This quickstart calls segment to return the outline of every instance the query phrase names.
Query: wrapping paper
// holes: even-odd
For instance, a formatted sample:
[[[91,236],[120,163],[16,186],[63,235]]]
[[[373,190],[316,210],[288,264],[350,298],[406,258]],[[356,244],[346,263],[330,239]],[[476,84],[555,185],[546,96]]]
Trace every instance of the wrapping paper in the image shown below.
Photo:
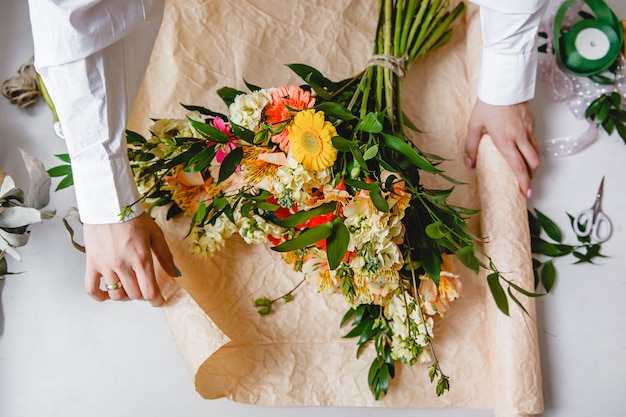
[[[491,297],[484,272],[478,276],[458,265],[465,292],[443,319],[436,318],[434,345],[443,370],[451,379],[451,390],[439,398],[428,378],[426,365],[400,366],[387,396],[376,402],[367,386],[367,372],[375,351],[371,348],[356,359],[356,341],[342,338],[347,331],[338,326],[347,307],[341,296],[320,295],[312,285],[298,288],[293,302],[279,305],[271,316],[259,317],[253,304],[255,298],[281,296],[302,279],[281,261],[280,256],[262,245],[250,246],[233,237],[216,257],[204,261],[191,254],[184,238],[190,219],[164,220],[164,212],[156,210],[157,218],[164,230],[183,276],[175,281],[161,276],[161,284],[169,300],[165,313],[174,339],[195,380],[196,390],[206,399],[224,397],[251,404],[410,407],[456,407],[493,409],[497,417],[525,416],[543,412],[540,370],[533,301],[520,297],[531,317],[512,305],[510,318],[500,313]],[[225,1],[175,0],[166,4],[165,17],[129,128],[147,134],[151,118],[184,117],[186,112],[178,103],[201,105],[223,112],[227,110],[215,92],[224,85],[245,90],[244,80],[265,87],[301,82],[283,64],[296,62],[312,65],[331,79],[343,79],[363,69],[370,55],[378,11],[377,1],[326,0],[300,1],[266,0]],[[532,288],[532,272],[525,199],[519,194],[514,177],[487,136],[482,140],[476,170],[465,168],[463,150],[466,126],[475,97],[475,85],[480,59],[481,44],[478,11],[472,5],[455,27],[455,34],[449,43],[412,67],[403,82],[403,102],[408,116],[425,132],[414,138],[423,151],[447,157],[444,167],[449,175],[467,182],[452,193],[452,203],[483,210],[469,221],[476,234],[489,237],[484,247],[501,271],[510,271],[509,277],[527,288]],[[424,179],[430,185],[448,188],[450,184],[437,176]]]

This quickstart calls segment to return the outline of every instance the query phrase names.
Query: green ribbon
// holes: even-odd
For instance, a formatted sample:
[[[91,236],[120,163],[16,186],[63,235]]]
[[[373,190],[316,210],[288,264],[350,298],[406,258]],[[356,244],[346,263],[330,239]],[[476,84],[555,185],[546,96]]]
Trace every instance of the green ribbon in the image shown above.
[[[595,19],[588,18],[576,23],[566,30],[562,30],[562,22],[568,8],[572,6],[575,0],[566,0],[557,11],[554,21],[554,43],[557,62],[563,69],[575,75],[588,77],[599,84],[609,84],[613,81],[601,74],[608,70],[618,58],[621,51],[623,40],[623,33],[620,21],[610,8],[601,0],[584,0],[595,15]],[[580,54],[576,46],[576,39],[582,31],[591,28],[599,30],[606,36],[609,42],[609,48],[604,55],[596,59],[589,59]]]

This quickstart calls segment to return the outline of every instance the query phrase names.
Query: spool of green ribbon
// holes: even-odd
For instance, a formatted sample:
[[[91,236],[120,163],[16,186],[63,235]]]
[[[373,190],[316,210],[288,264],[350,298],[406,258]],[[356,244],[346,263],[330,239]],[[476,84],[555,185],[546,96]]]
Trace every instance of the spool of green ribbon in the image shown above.
[[[609,69],[618,58],[622,48],[623,38],[621,23],[611,9],[601,0],[584,0],[594,14],[595,19],[587,18],[576,23],[566,30],[562,29],[562,23],[568,8],[572,6],[575,0],[566,0],[557,11],[554,21],[554,43],[556,59],[560,66],[565,70],[575,75],[588,77],[597,82],[603,84],[612,83],[610,79],[601,74]]]

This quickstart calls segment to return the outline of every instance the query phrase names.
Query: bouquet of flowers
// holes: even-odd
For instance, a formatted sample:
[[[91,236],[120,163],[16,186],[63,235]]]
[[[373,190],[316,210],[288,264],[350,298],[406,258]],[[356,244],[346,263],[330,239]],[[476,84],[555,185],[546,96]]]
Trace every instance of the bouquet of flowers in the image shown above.
[[[508,312],[507,298],[500,283],[501,279],[523,291],[502,277],[488,257],[478,258],[474,243],[478,238],[471,233],[465,220],[476,211],[446,203],[457,181],[446,176],[439,166],[443,158],[422,152],[411,143],[405,130],[419,131],[401,110],[401,77],[415,61],[445,43],[452,34],[451,24],[465,10],[463,2],[451,9],[446,0],[382,0],[372,60],[362,72],[342,81],[331,81],[313,67],[301,64],[287,65],[303,80],[303,84],[263,88],[246,82],[249,92],[223,87],[217,92],[228,106],[228,115],[198,106],[184,106],[189,112],[186,119],[156,119],[149,138],[128,131],[129,155],[137,181],[152,206],[169,206],[167,218],[182,214],[191,217],[188,235],[191,251],[204,258],[217,253],[229,237],[237,233],[249,244],[267,243],[322,293],[341,294],[350,308],[341,323],[352,326],[346,337],[358,337],[358,356],[367,344],[373,343],[376,353],[367,379],[376,399],[387,392],[397,361],[407,364],[432,362],[429,374],[439,396],[449,388],[449,379],[442,371],[431,344],[436,319],[448,310],[451,302],[461,295],[461,280],[452,267],[451,256],[455,256],[471,270],[490,269],[489,284],[501,310]],[[448,189],[427,189],[422,182],[422,173],[445,176],[452,184]],[[276,300],[290,300],[291,292],[277,299],[261,298],[255,301],[261,315],[270,313]]]

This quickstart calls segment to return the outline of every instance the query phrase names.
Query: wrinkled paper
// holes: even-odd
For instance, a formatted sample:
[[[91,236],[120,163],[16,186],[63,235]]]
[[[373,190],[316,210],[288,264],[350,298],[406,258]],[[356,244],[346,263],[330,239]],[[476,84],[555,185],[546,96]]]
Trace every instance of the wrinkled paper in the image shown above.
[[[165,312],[174,339],[194,378],[197,392],[206,399],[226,397],[239,402],[270,405],[313,405],[436,408],[449,407],[492,409],[497,417],[528,416],[543,410],[534,301],[520,296],[531,317],[512,304],[510,318],[498,311],[486,283],[486,273],[477,276],[459,264],[457,270],[463,281],[463,296],[442,319],[436,318],[434,345],[444,373],[450,377],[451,389],[439,398],[428,378],[428,365],[399,366],[387,396],[376,402],[367,385],[367,372],[375,352],[372,347],[356,359],[356,340],[341,338],[349,330],[338,326],[347,307],[341,296],[319,295],[312,284],[298,288],[292,303],[276,305],[275,312],[261,318],[253,304],[255,298],[281,296],[302,279],[281,261],[280,256],[263,245],[249,246],[235,236],[219,254],[205,261],[191,254],[184,238],[190,219],[165,220],[164,211],[154,211],[163,228],[183,277],[173,280],[161,273],[161,283],[169,301]],[[166,3],[165,17],[129,127],[146,135],[152,118],[183,117],[186,113],[179,103],[199,105],[227,112],[215,90],[226,85],[246,91],[244,80],[265,88],[301,82],[284,64],[303,63],[316,67],[330,79],[341,80],[361,71],[370,57],[378,11],[378,2],[341,0],[290,1],[276,0],[217,1],[175,0]],[[445,173],[468,184],[457,186],[451,197],[452,203],[482,210],[469,223],[476,234],[489,237],[484,247],[501,271],[510,271],[508,277],[529,289],[533,281],[525,199],[520,194],[512,174],[488,137],[482,140],[476,169],[465,168],[463,151],[466,126],[475,97],[475,85],[480,61],[481,35],[477,8],[470,5],[467,12],[455,25],[455,33],[450,42],[408,70],[402,89],[405,112],[423,132],[413,138],[423,151],[446,157]],[[440,177],[423,177],[428,186],[447,188],[451,185]]]

